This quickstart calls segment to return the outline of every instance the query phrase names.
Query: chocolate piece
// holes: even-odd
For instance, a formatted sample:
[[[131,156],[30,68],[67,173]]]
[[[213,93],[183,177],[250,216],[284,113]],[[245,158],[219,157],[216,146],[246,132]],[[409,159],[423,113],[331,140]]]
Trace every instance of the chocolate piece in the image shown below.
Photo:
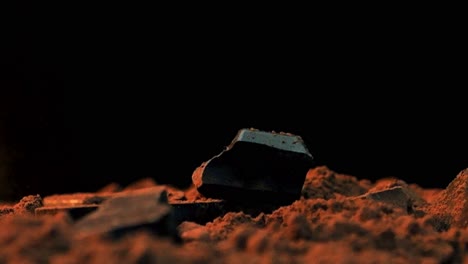
[[[199,224],[204,224],[215,219],[225,213],[226,213],[225,202],[221,200],[215,200],[214,199],[207,201],[195,201],[191,202],[185,201],[175,201],[170,203],[173,209],[173,221],[178,224],[184,221],[188,221],[195,222]]]
[[[77,220],[94,211],[98,208],[98,205],[84,204],[83,205],[63,206],[56,206],[44,207],[36,208],[35,211],[35,215],[39,216],[40,215],[54,215],[60,212],[66,212],[70,215],[73,220]]]
[[[398,186],[399,187],[395,187],[379,191],[373,192],[363,195],[363,197],[364,197],[371,200],[382,202],[389,203],[402,208],[407,208],[411,205],[410,198],[410,197],[405,191],[402,187]]]
[[[162,187],[149,187],[151,188],[135,189],[114,193],[79,193],[54,195],[48,196],[44,198],[44,207],[37,208],[35,211],[36,215],[52,215],[61,212],[68,212],[74,220],[78,220],[87,214],[93,212],[105,201],[113,197],[139,194],[160,189]],[[160,200],[164,203],[168,203],[173,208],[171,217],[175,224],[181,223],[183,221],[193,221],[199,223],[205,223],[212,220],[226,212],[225,208],[225,204],[224,200],[214,199],[195,200],[187,201],[184,192],[173,187],[164,187],[167,197],[163,195]]]
[[[200,193],[207,197],[223,199],[233,201],[265,202],[283,204],[290,203],[300,198],[301,191],[308,171],[313,165],[313,158],[301,137],[287,133],[266,132],[253,129],[241,129],[230,145],[223,152],[204,163],[193,172],[192,179],[194,184]]]
[[[98,205],[116,194],[112,193],[74,193],[70,194],[59,194],[47,196],[43,198],[43,207],[35,208],[35,215],[53,215],[59,212],[66,212],[70,215],[73,220],[77,220],[94,211],[98,208]]]
[[[74,193],[70,194],[59,194],[47,196],[43,198],[43,205],[46,207],[67,207],[80,206],[84,204],[98,204],[115,194],[113,193]]]
[[[77,222],[75,226],[79,237],[97,234],[103,234],[107,233],[114,234],[119,234],[125,231],[140,228],[147,228],[159,234],[168,234],[173,232],[170,219],[171,208],[167,203],[167,195],[164,187],[155,187],[129,192],[125,192],[115,195],[102,203],[96,211],[86,216]]]

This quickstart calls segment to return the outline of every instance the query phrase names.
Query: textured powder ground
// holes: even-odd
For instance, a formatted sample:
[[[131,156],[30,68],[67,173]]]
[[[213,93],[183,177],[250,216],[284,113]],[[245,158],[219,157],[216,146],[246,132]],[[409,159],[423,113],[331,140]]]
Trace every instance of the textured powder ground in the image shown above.
[[[468,199],[465,186],[467,173],[463,171],[446,190],[427,189],[395,179],[383,179],[375,183],[336,173],[325,167],[318,167],[308,172],[300,199],[289,205],[281,207],[270,213],[262,213],[252,216],[241,211],[229,212],[204,225],[184,221],[177,229],[182,242],[177,242],[167,237],[159,237],[144,231],[131,232],[118,239],[101,236],[79,239],[74,236],[73,221],[66,213],[37,217],[27,213],[41,205],[40,196],[28,196],[16,205],[0,207],[0,263],[468,263],[468,231],[466,227],[466,206]],[[408,207],[399,206],[391,202],[383,202],[365,198],[367,193],[385,190],[400,186],[411,202]],[[202,198],[193,188],[185,192],[172,188],[169,194],[180,200],[194,200]],[[145,186],[156,184],[148,182],[139,183]]]

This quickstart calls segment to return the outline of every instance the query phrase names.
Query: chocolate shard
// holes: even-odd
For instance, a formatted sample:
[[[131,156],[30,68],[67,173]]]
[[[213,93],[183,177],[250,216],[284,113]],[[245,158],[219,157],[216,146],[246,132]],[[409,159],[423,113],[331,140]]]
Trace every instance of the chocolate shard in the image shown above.
[[[104,201],[95,212],[89,214],[77,222],[75,226],[78,237],[83,237],[95,234],[104,234],[119,235],[127,231],[142,228],[146,228],[158,234],[171,235],[176,231],[171,220],[171,208],[167,201],[167,194],[164,187],[155,187],[153,188],[147,188],[135,191],[117,194]]]
[[[368,193],[360,197],[376,201],[392,204],[399,207],[407,209],[411,204],[410,197],[407,193],[401,186],[394,187],[383,190]]]
[[[223,152],[204,163],[193,172],[192,179],[199,192],[207,197],[224,199],[230,201],[246,202],[251,201],[262,203],[267,202],[271,203],[284,204],[290,203],[300,198],[301,191],[308,171],[313,165],[313,158],[301,137],[293,134],[260,131],[255,129],[241,129],[231,143]]]
[[[43,198],[43,203],[44,207],[62,207],[60,208],[70,207],[81,206],[85,204],[98,204],[114,195],[114,193],[73,193],[69,194],[58,194],[47,196]]]
[[[98,208],[99,204],[109,198],[114,194],[110,193],[72,193],[70,194],[58,194],[47,196],[43,198],[43,206],[35,209],[35,215],[39,216],[42,215],[54,215],[60,212],[64,212],[68,213],[73,220],[77,220],[94,211]]]

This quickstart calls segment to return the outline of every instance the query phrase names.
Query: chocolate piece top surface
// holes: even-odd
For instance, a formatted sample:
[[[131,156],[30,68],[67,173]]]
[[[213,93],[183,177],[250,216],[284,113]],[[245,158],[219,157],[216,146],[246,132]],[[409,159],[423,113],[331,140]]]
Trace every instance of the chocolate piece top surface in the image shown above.
[[[241,129],[236,136],[233,141],[234,144],[237,141],[247,142],[266,145],[278,149],[294,152],[303,153],[309,155],[311,155],[305,145],[304,142],[300,136],[295,135],[288,133],[279,133],[262,131],[255,129]]]

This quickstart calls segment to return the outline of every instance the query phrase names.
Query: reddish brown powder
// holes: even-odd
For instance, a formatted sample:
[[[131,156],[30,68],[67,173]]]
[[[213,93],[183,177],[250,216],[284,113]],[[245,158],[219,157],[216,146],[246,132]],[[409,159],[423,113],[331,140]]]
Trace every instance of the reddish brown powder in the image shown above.
[[[183,241],[178,243],[166,237],[161,237],[142,231],[132,232],[119,239],[97,236],[79,239],[74,236],[73,221],[65,214],[36,217],[23,213],[40,204],[36,196],[23,199],[17,206],[0,208],[0,263],[463,263],[467,263],[468,230],[466,229],[467,171],[461,173],[445,191],[429,190],[395,179],[383,179],[375,183],[336,173],[325,167],[319,167],[309,171],[304,186],[301,199],[287,206],[281,207],[271,213],[262,213],[254,217],[243,212],[230,212],[204,225],[188,222],[183,223],[177,228]],[[358,198],[369,192],[381,191],[399,186],[417,204],[417,208],[403,208],[392,203]],[[173,199],[195,200],[200,198],[195,189],[185,192],[172,188]]]

